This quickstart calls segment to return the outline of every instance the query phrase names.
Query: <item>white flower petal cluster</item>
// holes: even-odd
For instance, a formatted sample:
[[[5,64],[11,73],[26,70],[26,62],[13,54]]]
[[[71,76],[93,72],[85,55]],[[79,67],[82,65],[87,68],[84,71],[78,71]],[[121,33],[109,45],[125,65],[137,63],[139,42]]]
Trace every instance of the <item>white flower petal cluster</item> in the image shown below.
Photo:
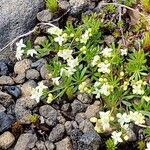
[[[63,31],[63,30],[57,27],[52,27],[48,29],[47,32],[53,35],[57,35],[58,36],[62,35]]]
[[[100,60],[100,56],[99,55],[95,55],[93,59],[91,64],[93,65],[91,66],[95,66],[99,64],[98,63]]]
[[[59,81],[61,77],[54,77],[56,78],[52,78],[53,85],[54,84],[58,86],[60,83]]]
[[[69,77],[74,74],[75,71],[76,73],[76,69],[75,69],[71,67],[64,67],[66,68],[61,68],[60,73],[60,75],[61,77],[64,73],[64,75]]]
[[[74,68],[79,65],[78,57],[74,58],[76,59],[71,58],[67,60],[67,64],[69,67]]]
[[[122,113],[119,113],[116,115],[118,119],[118,121],[121,127],[123,127],[123,126],[131,121],[129,115],[126,113],[120,114]]]
[[[82,82],[79,86],[78,88],[81,93],[91,93],[91,89],[89,87],[89,80],[85,80],[87,81]]]
[[[135,111],[135,112],[130,111],[129,116],[130,120],[134,122],[136,125],[140,125],[145,123],[145,118],[143,114],[139,112]]]
[[[59,50],[59,52],[57,54],[58,56],[63,58],[64,60],[71,59],[72,58],[72,54],[73,50],[67,49],[63,49],[65,50]]]
[[[119,143],[123,142],[122,137],[121,139],[122,132],[120,132],[114,131],[113,133],[112,131],[112,136],[111,136],[114,141],[114,144],[117,145]]]
[[[150,100],[150,96],[142,96],[142,100],[146,100],[144,101],[149,102]]]
[[[105,73],[110,73],[110,62],[109,64],[106,60],[105,62],[102,62],[98,64],[98,68],[99,66],[98,71],[98,72]]]
[[[40,100],[40,99],[43,94],[43,90],[49,88],[42,83],[44,82],[39,82],[37,87],[33,89],[32,88],[32,92],[31,99],[35,99],[37,102],[38,104]]]
[[[35,49],[31,49],[27,51],[27,56],[31,55],[29,56],[33,57],[35,53],[36,56],[37,55],[37,51]]]
[[[101,86],[100,91],[100,93],[106,96],[109,96],[112,91],[113,91],[113,87],[107,83],[105,83]]]
[[[126,56],[128,53],[128,49],[120,49],[121,54],[122,56]]]
[[[100,116],[100,120],[99,121],[101,124],[103,131],[106,132],[104,131],[109,131],[111,129],[110,126],[110,121],[114,120],[113,119],[111,116],[110,111],[106,111],[108,112],[99,112]]]
[[[107,58],[112,56],[112,52],[113,50],[114,49],[110,48],[107,47],[103,49],[102,52],[101,52],[104,57]]]
[[[47,103],[49,104],[53,101],[54,97],[51,93],[48,94]]]
[[[132,90],[133,94],[143,95],[145,93],[144,88],[145,83],[146,84],[145,80],[144,82],[141,80],[137,81],[132,81],[131,86],[132,84]]]
[[[17,48],[16,49],[16,53],[15,58],[16,56],[17,60],[21,60],[24,52],[25,51],[21,48],[25,48],[26,46],[27,45],[23,44],[23,39],[20,39],[20,41],[16,43]]]
[[[90,28],[86,31],[85,32],[81,37],[80,42],[81,43],[86,44],[89,39],[89,38],[91,35],[91,29]]]
[[[150,150],[150,142],[146,143],[146,149],[144,150]]]

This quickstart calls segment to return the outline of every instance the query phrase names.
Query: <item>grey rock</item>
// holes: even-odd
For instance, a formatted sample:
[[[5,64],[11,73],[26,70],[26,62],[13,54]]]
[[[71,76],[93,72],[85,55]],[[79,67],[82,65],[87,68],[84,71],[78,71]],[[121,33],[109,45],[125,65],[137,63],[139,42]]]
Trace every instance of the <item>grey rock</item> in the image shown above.
[[[44,117],[46,120],[47,121],[45,121],[47,125],[51,126],[55,126],[57,124],[58,120],[57,121],[58,113],[53,107],[52,107],[48,105],[43,105],[45,106],[41,106],[39,110],[40,115]]]
[[[15,140],[15,136],[14,138],[13,134],[8,131],[4,132],[4,133],[0,135],[0,148],[5,149],[5,150],[9,148],[14,142]]]
[[[73,146],[73,150],[78,150],[78,142],[82,135],[82,133],[79,129],[75,129],[71,131],[70,136]]]
[[[72,145],[69,137],[67,137],[62,140],[54,144],[56,144],[56,150],[72,150]]]
[[[94,131],[92,132],[96,132],[94,129],[94,127],[92,123],[88,120],[87,119],[83,121],[79,124],[79,129],[84,133]]]
[[[12,97],[8,94],[1,91],[0,92],[0,102],[3,106],[7,107],[13,102]]]
[[[14,70],[15,74],[24,74],[27,70],[31,68],[32,61],[28,59],[26,59],[16,62],[15,67],[14,65]]]
[[[83,112],[86,108],[84,104],[78,100],[74,100],[72,104],[71,103],[72,110],[72,114],[75,115],[76,113]]]
[[[57,119],[60,124],[65,124],[66,120],[59,112],[57,118]]]
[[[42,141],[37,141],[36,144],[37,149],[40,150],[46,150],[46,147],[44,142]]]
[[[57,124],[56,127],[54,127],[50,133],[49,138],[50,141],[55,142],[56,142],[62,139],[65,133],[65,129],[64,125],[60,124]]]
[[[28,124],[31,123],[30,116],[31,115],[32,115],[31,109],[33,109],[37,104],[37,102],[29,97],[23,97],[21,98],[16,101],[15,109],[15,113],[17,120],[18,120],[22,123],[24,124]]]
[[[3,105],[0,104],[0,112],[4,112],[6,109]]]
[[[60,1],[59,2],[59,7],[64,10],[68,10],[70,7],[70,5],[68,1],[64,0]]]
[[[5,0],[1,0],[0,3],[1,8],[0,9],[1,14],[0,17],[0,48],[1,48],[11,41],[19,35],[20,35],[27,32],[33,28],[36,24],[36,14],[44,8],[44,0],[13,0],[9,1]]]
[[[46,65],[43,65],[40,70],[41,77],[44,79],[49,79],[49,72],[46,67]]]
[[[24,133],[26,134],[21,134],[14,148],[14,150],[28,150],[34,147],[37,140],[37,136],[34,134],[28,133]]]
[[[85,113],[86,116],[89,120],[91,117],[95,117],[98,113],[100,110],[100,105],[101,103],[100,102],[98,103],[98,102],[91,105],[88,106]]]
[[[77,129],[78,127],[77,123],[74,121],[66,121],[65,125],[65,129],[68,135],[70,135],[70,134],[73,129]]]
[[[14,83],[13,79],[9,76],[1,76],[0,79],[0,85],[13,85]]]
[[[0,112],[0,132],[2,132],[8,130],[15,121],[14,117],[12,115],[8,115],[4,112]]]
[[[21,73],[23,74],[18,74],[14,79],[15,83],[21,84],[25,82],[25,73]]]
[[[55,145],[51,142],[49,141],[45,141],[45,145],[47,149],[48,150],[54,150],[55,149]]]
[[[35,39],[34,44],[36,45],[40,45],[44,43],[47,39],[47,37],[45,36],[39,36]]]
[[[35,68],[39,71],[42,66],[48,63],[47,62],[44,58],[42,58],[33,63],[31,65],[32,68]]]
[[[83,93],[82,95],[81,93],[77,95],[78,101],[79,99],[82,103],[86,104],[90,104],[92,101],[92,97],[91,97],[87,94]]]
[[[61,108],[61,110],[66,112],[70,110],[71,106],[70,108],[70,103],[66,103],[68,104],[63,104]]]
[[[35,81],[34,80],[30,80],[26,82],[22,85],[21,90],[22,90],[22,94],[24,97],[31,96],[32,89],[36,87],[37,85]]]
[[[53,14],[52,16],[52,13],[47,9],[45,10],[40,11],[37,15],[37,19],[41,22],[49,22],[52,18]]]
[[[79,124],[86,119],[86,117],[85,113],[78,113],[77,115],[76,113],[75,120],[78,124]]]
[[[84,149],[89,150],[98,150],[100,146],[101,142],[101,138],[100,137],[97,133],[89,132],[88,133],[84,133],[79,140],[78,149],[79,150],[86,150]]]
[[[39,72],[37,70],[33,69],[28,69],[30,70],[27,70],[26,74],[26,78],[29,79],[34,80],[38,80],[40,76]]]

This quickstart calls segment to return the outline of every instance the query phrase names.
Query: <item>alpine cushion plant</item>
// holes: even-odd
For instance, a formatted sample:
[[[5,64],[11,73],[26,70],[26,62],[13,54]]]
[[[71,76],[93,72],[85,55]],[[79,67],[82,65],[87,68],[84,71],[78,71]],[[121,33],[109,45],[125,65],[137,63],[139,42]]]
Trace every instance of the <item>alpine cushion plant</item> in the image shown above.
[[[107,143],[112,145],[112,140],[114,149],[118,143],[126,141],[130,138],[127,132],[130,122],[138,126],[147,127],[145,119],[150,116],[149,112],[150,110],[150,88],[147,79],[149,68],[147,65],[147,58],[150,53],[145,53],[141,45],[141,48],[137,50],[133,47],[125,47],[120,44],[112,43],[111,45],[107,46],[102,43],[103,39],[103,20],[100,15],[93,14],[92,16],[87,16],[82,18],[82,23],[75,27],[71,24],[68,23],[64,29],[54,26],[48,29],[47,32],[49,39],[46,43],[43,43],[42,47],[36,50],[23,44],[23,40],[16,44],[17,46],[16,57],[19,61],[24,54],[28,57],[36,57],[37,59],[44,56],[48,58],[49,62],[47,66],[49,73],[49,78],[50,84],[48,87],[41,83],[33,90],[31,98],[34,98],[38,102],[46,99],[48,105],[59,98],[62,99],[67,96],[69,100],[74,98],[78,92],[88,94],[99,100],[103,101],[104,106],[104,110],[99,112],[99,118],[93,118],[89,119],[95,124],[95,130],[99,133],[111,132],[112,136]],[[138,106],[133,100],[138,99]],[[49,54],[53,53],[53,55]]]

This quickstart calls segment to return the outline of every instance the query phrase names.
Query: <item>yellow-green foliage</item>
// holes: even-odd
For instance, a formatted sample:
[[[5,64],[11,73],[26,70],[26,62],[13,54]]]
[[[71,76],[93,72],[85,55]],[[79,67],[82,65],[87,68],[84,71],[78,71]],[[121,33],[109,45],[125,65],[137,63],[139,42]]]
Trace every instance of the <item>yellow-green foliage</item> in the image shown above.
[[[49,10],[54,13],[58,10],[58,0],[46,0],[46,5]]]
[[[150,0],[141,0],[141,3],[146,12],[150,13]]]
[[[145,50],[149,51],[150,49],[150,33],[149,32],[145,32],[144,36],[143,45],[144,50]]]

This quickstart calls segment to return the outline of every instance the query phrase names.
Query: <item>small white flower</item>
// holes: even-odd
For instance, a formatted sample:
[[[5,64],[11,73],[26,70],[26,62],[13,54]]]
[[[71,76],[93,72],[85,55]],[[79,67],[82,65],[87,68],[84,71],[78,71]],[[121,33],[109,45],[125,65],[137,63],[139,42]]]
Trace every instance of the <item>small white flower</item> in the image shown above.
[[[76,59],[68,59],[67,62],[68,66],[72,68],[74,68],[79,65],[78,58],[74,58]]]
[[[34,54],[37,55],[37,51],[35,49],[31,49],[27,51],[27,55],[30,55],[32,58]]]
[[[65,76],[71,77],[69,76],[73,75],[76,70],[76,69],[69,67],[64,67],[66,68],[61,68],[60,72],[60,76],[63,76],[61,75],[65,74]]]
[[[52,78],[53,84],[57,85],[57,87],[60,83],[59,84],[60,77],[55,77],[57,78]]]
[[[149,102],[150,101],[150,97],[148,96],[142,96],[143,97],[141,98],[147,102]]]
[[[97,65],[99,60],[100,60],[100,56],[98,55],[94,56],[94,57],[91,64],[93,65],[91,66],[93,66]]]
[[[132,121],[137,125],[140,125],[145,123],[145,118],[142,113],[136,112],[138,111],[134,112],[130,111],[130,112],[129,116]]]
[[[100,89],[100,93],[106,96],[109,96],[111,91],[112,91],[112,85],[111,87],[108,83],[104,83],[101,87]]]
[[[52,94],[50,93],[48,94],[47,103],[50,104],[53,100],[54,98]]]
[[[119,117],[118,121],[120,124],[122,128],[125,123],[129,123],[130,122],[130,118],[126,113],[120,114],[122,113],[119,113],[115,116],[117,116],[118,119]]]
[[[43,90],[48,88],[48,87],[44,85],[42,81],[40,82],[39,82],[37,87],[35,88],[38,90],[40,91],[38,92],[43,92]]]
[[[127,49],[120,49],[121,54],[122,56],[126,56],[128,51]]]
[[[109,66],[110,68],[110,63],[108,63],[102,62],[98,64],[98,68],[99,66],[98,71],[99,72],[106,73],[110,73],[110,69]]]
[[[119,143],[123,142],[122,137],[121,139],[122,132],[120,132],[114,131],[113,133],[112,131],[112,136],[111,136],[114,141],[114,144],[117,145]]]
[[[65,49],[64,50],[60,50],[57,54],[58,56],[63,58],[64,60],[71,59],[72,58],[72,54],[73,50]]]
[[[86,31],[85,32],[81,37],[80,42],[81,43],[82,43],[86,44],[88,40],[91,35],[91,30],[90,29]]]
[[[133,81],[132,84],[132,90],[133,94],[143,95],[145,92],[143,87],[143,83],[145,83],[141,80],[140,80],[136,82]]]
[[[66,39],[62,36],[57,36],[59,37],[54,38],[55,43],[56,41],[61,47],[62,45],[65,40]]]
[[[96,99],[100,98],[100,90],[97,88],[95,88],[93,92],[91,93],[96,94]]]
[[[101,52],[103,56],[107,58],[107,57],[111,57],[112,55],[112,53],[113,49],[111,48],[107,48],[106,46],[106,48],[101,51],[103,52]]]
[[[24,45],[23,43],[23,39],[20,39],[20,41],[16,43],[17,49],[20,49],[21,51],[21,49],[26,47],[25,43]]]
[[[150,150],[150,142],[148,142],[147,144],[146,142],[146,147],[148,147],[144,150]]]
[[[47,32],[53,35],[61,36],[60,35],[62,34],[63,30],[57,27],[52,27],[48,29]]]
[[[20,40],[20,41],[16,43],[17,49],[16,48],[16,53],[15,58],[16,56],[17,60],[21,60],[24,52],[25,51],[21,48],[25,48],[26,46],[27,45],[23,44],[23,39]]]

